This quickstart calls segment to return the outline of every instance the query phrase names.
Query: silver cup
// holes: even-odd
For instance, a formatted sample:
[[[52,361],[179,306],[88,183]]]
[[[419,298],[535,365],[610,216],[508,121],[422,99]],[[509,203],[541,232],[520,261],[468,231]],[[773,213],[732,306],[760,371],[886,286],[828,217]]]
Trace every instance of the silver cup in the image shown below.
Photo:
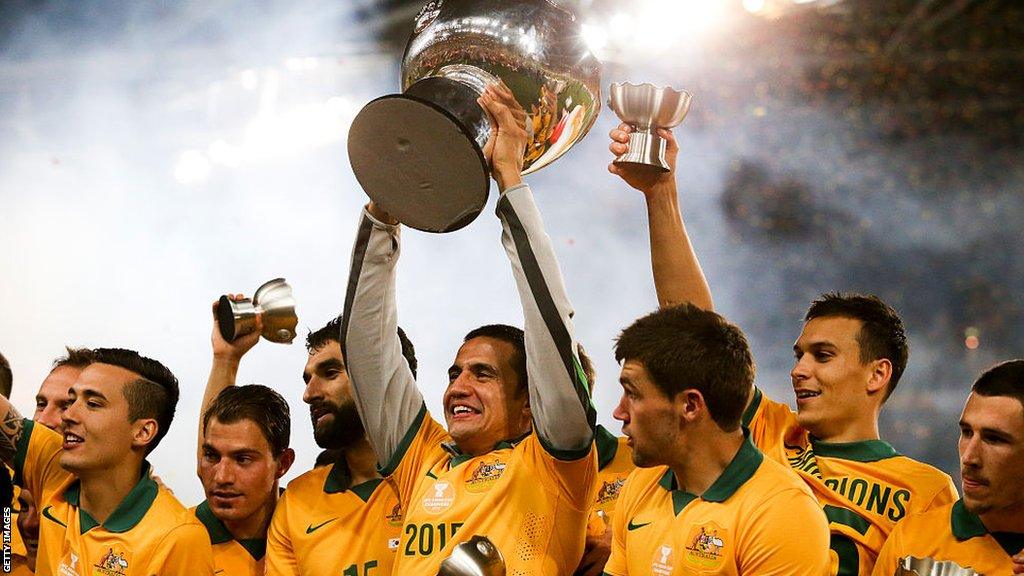
[[[615,160],[615,164],[635,164],[655,167],[663,171],[670,170],[665,158],[666,141],[657,134],[657,128],[671,129],[680,124],[686,116],[689,110],[692,96],[689,92],[668,87],[657,87],[647,83],[636,85],[628,83],[613,83],[610,87],[609,106],[623,122],[631,125],[635,130],[630,134],[629,151]]]
[[[971,569],[963,567],[951,561],[938,561],[931,558],[918,558],[909,556],[902,559],[893,576],[984,576]]]
[[[290,285],[281,277],[262,284],[256,291],[252,299],[232,300],[225,295],[220,297],[217,311],[220,333],[225,340],[232,341],[241,336],[253,332],[256,327],[256,317],[261,315],[263,323],[262,337],[272,342],[290,344],[296,336],[297,317],[295,311],[295,302]]]
[[[559,158],[590,130],[600,111],[600,63],[590,52],[582,38],[581,27],[571,12],[548,0],[432,0],[420,11],[403,57],[401,72],[403,93],[384,96],[368,103],[355,118],[349,130],[348,154],[356,178],[372,200],[404,224],[424,231],[447,232],[464,227],[480,213],[489,194],[489,170],[483,151],[492,127],[486,114],[476,101],[488,84],[503,80],[527,113],[528,144],[524,152],[524,175],[537,170]]]
[[[455,546],[452,554],[441,563],[438,576],[505,576],[506,568],[504,559],[497,547],[485,536],[475,535],[470,539]]]

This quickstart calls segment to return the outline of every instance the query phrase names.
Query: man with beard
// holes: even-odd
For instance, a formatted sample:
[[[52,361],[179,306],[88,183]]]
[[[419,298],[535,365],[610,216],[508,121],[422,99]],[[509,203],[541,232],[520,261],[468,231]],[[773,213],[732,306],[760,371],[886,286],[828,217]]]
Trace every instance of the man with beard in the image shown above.
[[[306,345],[309,355],[303,374],[306,385],[303,400],[309,405],[316,443],[322,448],[337,451],[337,459],[332,465],[318,466],[291,481],[279,502],[268,533],[267,576],[274,576],[375,576],[390,575],[402,523],[402,511],[394,483],[381,478],[377,472],[375,455],[365,437],[362,425],[351,395],[350,384],[339,338],[341,319],[336,318],[323,327],[307,336]],[[412,344],[399,328],[397,333],[406,362],[415,374],[416,361]]]
[[[1014,360],[1000,364],[981,375],[973,386],[960,419],[959,453],[961,465],[963,497],[956,502],[908,517],[896,525],[879,555],[873,571],[874,576],[892,576],[898,567],[921,568],[912,564],[913,558],[952,563],[985,575],[1010,574],[1013,569],[1024,571],[1024,560],[1018,556],[1024,546],[1024,360]]]

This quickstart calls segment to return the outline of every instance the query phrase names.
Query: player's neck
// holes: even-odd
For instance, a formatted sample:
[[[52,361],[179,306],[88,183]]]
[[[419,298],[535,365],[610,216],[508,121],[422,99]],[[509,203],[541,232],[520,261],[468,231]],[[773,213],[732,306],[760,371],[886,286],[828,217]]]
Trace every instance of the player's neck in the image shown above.
[[[351,446],[345,449],[342,456],[345,460],[351,477],[351,484],[354,486],[379,477],[377,470],[377,458],[372,448],[367,440],[363,438]]]
[[[127,496],[139,481],[142,463],[131,457],[131,462],[111,469],[106,469],[96,474],[84,473],[79,475],[80,483],[80,508],[85,511],[94,519],[101,524],[105,522]]]
[[[248,517],[234,521],[221,520],[235,540],[252,539],[265,539],[278,498],[278,484],[275,482],[270,496],[264,504]]]
[[[1024,533],[1024,503],[1016,506],[992,511],[979,516],[986,529],[990,532],[1001,532]]]
[[[811,429],[811,433],[819,440],[832,443],[846,443],[876,440],[880,439],[877,413],[855,420],[833,428],[820,430],[821,434]]]
[[[676,478],[679,488],[695,495],[701,495],[711,487],[733,460],[745,441],[742,430],[728,433],[717,430],[709,433],[695,433],[694,441],[688,443],[688,449],[678,456],[677,462],[669,465]]]

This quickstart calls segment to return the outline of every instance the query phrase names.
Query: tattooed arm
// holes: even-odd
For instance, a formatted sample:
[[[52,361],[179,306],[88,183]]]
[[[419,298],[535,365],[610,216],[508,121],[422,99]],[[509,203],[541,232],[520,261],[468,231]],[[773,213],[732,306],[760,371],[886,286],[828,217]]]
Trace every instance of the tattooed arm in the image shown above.
[[[17,452],[18,445],[24,432],[24,419],[7,398],[0,397],[0,414],[3,414],[2,421],[0,424],[0,459],[9,466],[13,466],[15,456]]]

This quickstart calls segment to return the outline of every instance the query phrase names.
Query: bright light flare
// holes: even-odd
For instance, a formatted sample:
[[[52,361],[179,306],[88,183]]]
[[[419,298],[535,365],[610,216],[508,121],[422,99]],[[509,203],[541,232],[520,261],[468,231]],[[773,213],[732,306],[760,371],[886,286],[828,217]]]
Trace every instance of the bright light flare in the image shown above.
[[[744,9],[749,12],[755,14],[759,13],[763,11],[765,7],[765,0],[743,0],[742,4]]]
[[[735,0],[637,0],[629,12],[619,12],[611,16],[605,27],[592,22],[583,26],[584,38],[593,51],[599,52],[606,48],[610,52],[629,54],[658,55],[684,43],[692,44],[726,24],[729,6],[735,6]]]
[[[180,183],[188,185],[201,183],[207,180],[210,174],[212,167],[210,162],[203,153],[197,150],[187,150],[181,154],[174,171],[174,177]]]

